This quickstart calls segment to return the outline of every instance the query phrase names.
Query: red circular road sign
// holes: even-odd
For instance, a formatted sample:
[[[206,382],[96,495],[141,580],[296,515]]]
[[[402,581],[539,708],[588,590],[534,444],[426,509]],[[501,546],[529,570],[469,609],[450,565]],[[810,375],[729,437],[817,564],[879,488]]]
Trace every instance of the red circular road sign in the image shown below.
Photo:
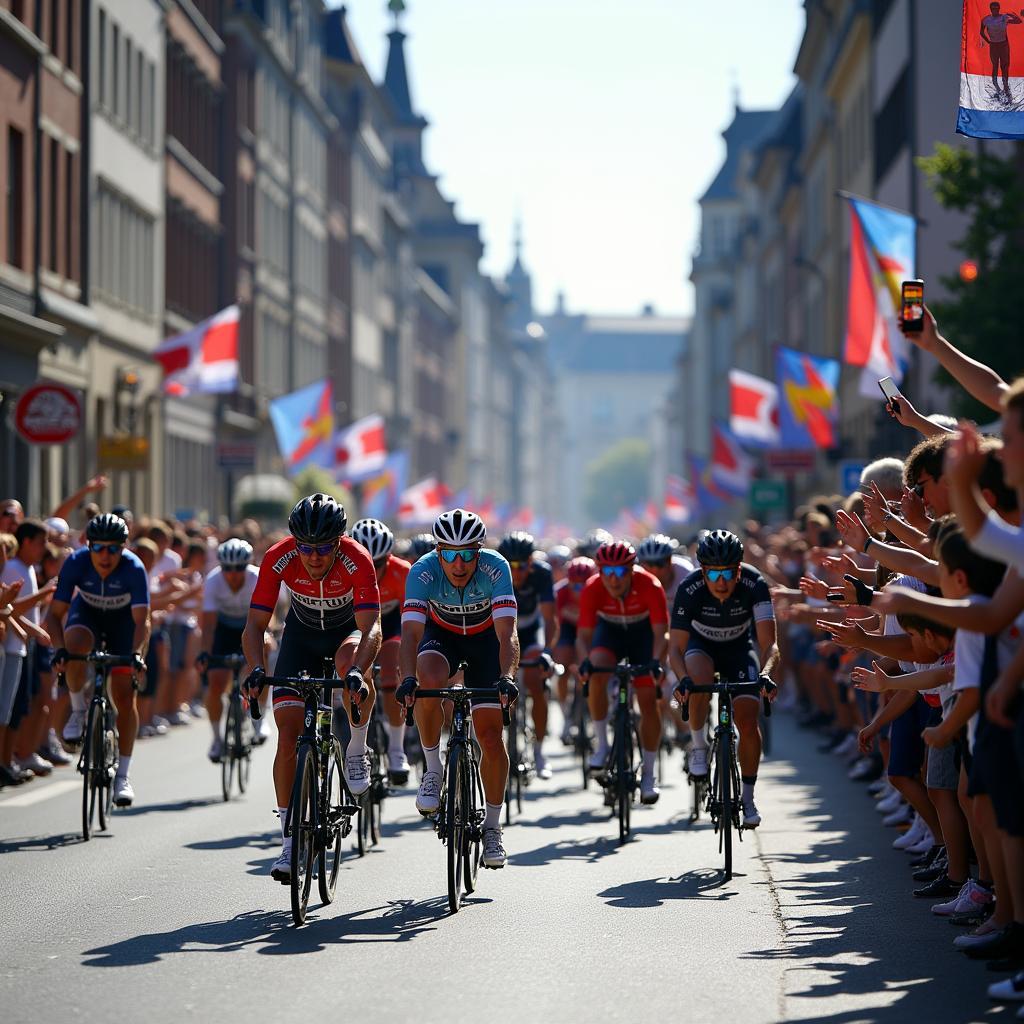
[[[80,400],[74,391],[60,384],[49,382],[40,382],[27,389],[20,397],[15,408],[14,420],[17,431],[27,442],[39,444],[63,443],[75,436],[80,428],[82,413]]]

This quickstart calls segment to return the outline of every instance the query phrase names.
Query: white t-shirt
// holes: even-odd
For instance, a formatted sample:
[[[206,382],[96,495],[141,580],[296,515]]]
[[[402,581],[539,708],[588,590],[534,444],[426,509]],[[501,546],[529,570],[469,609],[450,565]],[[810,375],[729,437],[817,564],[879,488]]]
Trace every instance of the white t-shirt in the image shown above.
[[[923,594],[926,590],[926,586],[920,579],[907,575],[900,574],[894,577],[887,586],[902,586]],[[899,624],[895,615],[886,615],[882,631],[885,636],[905,635],[905,632]],[[916,663],[899,660],[899,664],[904,673],[909,673],[928,666]]]
[[[217,612],[218,621],[233,628],[240,628],[245,625],[252,595],[259,575],[258,567],[249,564],[242,585],[237,592],[233,592],[228,585],[219,566],[213,569],[206,579],[202,605],[203,612]]]
[[[0,576],[0,582],[10,584],[20,580],[24,582],[17,596],[16,600],[36,593],[38,589],[34,570],[17,558],[11,558],[7,562]],[[27,653],[27,648],[25,644],[12,628],[8,627],[4,643],[4,650],[8,653],[24,657]],[[38,606],[33,606],[23,617],[37,624],[39,620]]]
[[[971,542],[971,547],[979,553],[991,559],[1004,563],[1024,573],[1024,529],[1007,524],[995,511],[990,510],[981,530]]]

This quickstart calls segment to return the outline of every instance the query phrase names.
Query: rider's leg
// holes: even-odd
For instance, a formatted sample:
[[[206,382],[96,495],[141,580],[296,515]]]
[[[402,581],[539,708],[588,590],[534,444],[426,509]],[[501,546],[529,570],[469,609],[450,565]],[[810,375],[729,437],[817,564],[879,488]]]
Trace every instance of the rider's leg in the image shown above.
[[[548,708],[548,696],[545,686],[545,680],[541,668],[526,668],[522,672],[531,703],[535,737],[534,746],[534,761],[540,765],[543,761],[542,746],[547,730]],[[522,661],[533,661],[540,657],[541,651],[540,646],[532,646],[521,655]]]
[[[689,724],[692,740],[692,750],[706,751],[707,746],[705,728],[711,698],[711,694],[693,694],[688,698],[689,716]],[[687,674],[693,683],[700,685],[710,685],[714,680],[714,663],[710,656],[704,651],[692,649],[685,652],[684,661]]]
[[[609,710],[608,685],[608,672],[614,667],[616,660],[614,652],[606,648],[593,648],[590,653],[590,661],[595,670],[591,676],[588,688],[588,708],[592,721],[597,746],[591,758],[591,766],[602,766],[608,755],[609,745],[607,723]]]
[[[565,666],[566,670],[556,678],[556,690],[557,698],[563,717],[563,727],[562,736],[563,742],[567,742],[569,738],[569,726],[571,722],[572,712],[571,683],[573,674],[569,671],[569,667],[575,660],[575,650],[573,645],[560,644],[553,649],[553,657],[556,663]]]
[[[398,704],[394,695],[399,682],[399,653],[400,643],[399,638],[395,637],[384,642],[377,660],[380,667],[380,698],[383,703],[387,723],[389,763],[406,765],[404,752],[405,724],[405,709]]]
[[[124,779],[128,778],[134,743],[138,733],[139,719],[133,680],[130,670],[124,669],[114,669],[110,676],[110,691],[112,700],[117,712],[117,724],[119,739],[119,761],[117,776]]]
[[[661,736],[661,720],[657,697],[657,681],[651,680],[649,685],[643,685],[639,679],[635,689],[636,698],[640,713],[640,735],[642,750],[642,794],[646,794],[647,788],[655,786],[655,767]]]
[[[356,756],[365,754],[368,725],[371,718],[376,697],[376,690],[372,678],[364,678],[369,690],[368,698],[359,706],[359,724],[355,725],[352,720],[351,708],[355,703],[354,694],[345,693],[340,701],[336,699],[334,703],[335,708],[341,704],[349,718],[350,738],[345,756]],[[352,666],[357,648],[362,635],[357,631],[349,635],[339,647],[335,655],[335,665],[339,678],[344,678]]]
[[[500,815],[504,802],[509,769],[509,759],[504,740],[504,730],[500,708],[480,707],[473,710],[473,725],[481,750],[481,776],[486,804],[484,828],[496,828],[500,827]]]
[[[751,696],[739,696],[733,700],[733,716],[739,735],[738,758],[740,765],[741,776],[744,780],[744,798],[752,795],[760,763],[762,750],[762,739],[759,726],[760,698]],[[750,781],[748,794],[748,779],[755,781]]]
[[[425,761],[425,772],[441,773],[440,742],[443,719],[442,702],[434,700],[416,701],[414,713]],[[419,684],[425,688],[439,688],[448,685],[450,669],[447,659],[437,652],[427,651],[419,654],[417,661],[417,677]]]
[[[208,686],[205,701],[205,706],[215,739],[220,739],[220,723],[224,694],[232,676],[228,669],[211,669],[207,674]]]

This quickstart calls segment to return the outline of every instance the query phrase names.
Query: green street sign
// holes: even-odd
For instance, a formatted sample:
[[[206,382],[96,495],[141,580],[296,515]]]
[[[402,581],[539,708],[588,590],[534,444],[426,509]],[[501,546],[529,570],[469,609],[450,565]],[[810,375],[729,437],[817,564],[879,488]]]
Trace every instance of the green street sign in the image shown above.
[[[751,482],[748,498],[751,511],[765,512],[785,510],[787,503],[787,486],[785,481],[765,479]]]

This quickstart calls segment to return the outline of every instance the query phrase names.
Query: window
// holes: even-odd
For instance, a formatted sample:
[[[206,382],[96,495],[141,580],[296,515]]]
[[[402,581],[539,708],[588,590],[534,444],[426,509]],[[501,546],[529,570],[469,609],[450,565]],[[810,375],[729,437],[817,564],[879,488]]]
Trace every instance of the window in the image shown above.
[[[74,250],[74,237],[73,226],[77,220],[74,207],[75,185],[75,157],[71,152],[65,152],[65,168],[64,227],[65,233],[64,276],[69,279],[77,280],[77,269]]]
[[[124,61],[125,83],[125,99],[123,117],[127,126],[130,130],[134,127],[135,113],[138,103],[138,98],[133,87],[134,83],[134,63],[133,56],[134,50],[131,40],[126,35],[125,40],[125,57]]]
[[[154,244],[155,236],[153,219],[102,183],[99,188],[99,223],[95,280],[97,290],[109,300],[115,302],[142,317],[151,317],[155,311],[155,292],[154,285],[155,261]]]
[[[8,128],[6,217],[7,221],[6,244],[7,264],[24,269],[25,265],[23,249],[23,212],[26,205],[23,194],[24,178],[23,170],[24,142],[23,133],[12,127]]]
[[[112,32],[112,43],[111,47],[112,59],[111,93],[110,108],[116,117],[120,115],[120,28],[113,23]]]
[[[98,18],[98,60],[97,69],[99,102],[101,106],[107,106],[108,102],[107,75],[107,15],[101,8]]]
[[[156,133],[155,114],[155,66],[154,62],[149,62],[147,70],[147,92],[146,96],[147,112],[147,119],[146,142],[152,147],[155,143]]]
[[[48,192],[49,206],[48,242],[49,242],[47,267],[54,272],[58,272],[59,226],[60,221],[59,210],[59,179],[60,147],[58,142],[51,138],[49,142],[49,188]]]

